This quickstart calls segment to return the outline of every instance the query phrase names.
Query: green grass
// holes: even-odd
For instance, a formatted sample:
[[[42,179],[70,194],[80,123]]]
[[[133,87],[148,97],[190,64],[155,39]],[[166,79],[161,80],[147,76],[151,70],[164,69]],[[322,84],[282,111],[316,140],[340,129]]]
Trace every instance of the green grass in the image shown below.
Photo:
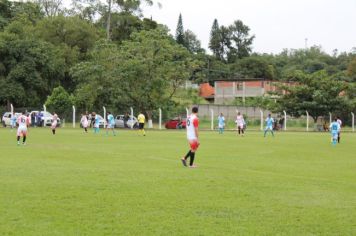
[[[243,138],[230,131],[220,135],[215,132],[201,132],[201,146],[196,156],[197,169],[182,168],[179,158],[188,151],[184,131],[148,131],[146,137],[139,136],[137,131],[120,131],[117,137],[99,135],[85,134],[79,129],[59,129],[56,136],[51,135],[49,128],[30,129],[27,146],[16,146],[15,133],[5,129],[0,130],[0,235],[356,235],[356,134],[343,133],[341,145],[332,148],[329,135],[325,133],[277,133],[275,138],[264,138],[260,132],[249,133]]]

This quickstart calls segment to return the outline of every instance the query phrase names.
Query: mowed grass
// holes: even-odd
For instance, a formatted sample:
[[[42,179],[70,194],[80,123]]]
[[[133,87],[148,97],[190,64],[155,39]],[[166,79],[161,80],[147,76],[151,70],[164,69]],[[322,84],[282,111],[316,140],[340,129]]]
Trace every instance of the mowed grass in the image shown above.
[[[146,137],[140,136],[137,131],[120,130],[117,136],[105,137],[103,129],[99,135],[85,134],[79,129],[59,129],[54,137],[48,128],[31,129],[26,146],[16,146],[16,134],[8,129],[0,129],[0,235],[356,235],[356,134],[343,133],[341,145],[331,147],[329,133],[277,133],[275,138],[264,138],[261,132],[247,132],[246,137],[239,137],[232,131],[222,135],[209,131],[201,132],[201,146],[196,156],[197,169],[183,168],[179,160],[188,150],[184,131],[148,131]]]

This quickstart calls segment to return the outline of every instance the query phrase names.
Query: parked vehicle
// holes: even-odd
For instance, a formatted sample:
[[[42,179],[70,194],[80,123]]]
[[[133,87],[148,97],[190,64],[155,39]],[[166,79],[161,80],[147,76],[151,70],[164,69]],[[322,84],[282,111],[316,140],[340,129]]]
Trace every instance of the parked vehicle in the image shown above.
[[[186,127],[186,118],[176,117],[175,118],[168,120],[165,124],[165,128],[168,129],[185,129]]]
[[[132,125],[134,129],[138,127],[138,121],[136,117],[134,116],[132,117],[131,115],[129,116],[125,119],[125,115],[117,115],[115,119],[115,127],[118,128],[131,128]]]
[[[1,124],[2,122],[3,127],[11,126],[11,120],[12,116],[11,112],[5,112],[2,117],[2,119]],[[21,115],[21,113],[14,113],[15,117],[17,117]]]
[[[37,114],[41,113],[41,121],[36,125],[43,126],[51,126],[51,125],[53,121],[53,116],[50,112],[46,111],[31,111],[30,113],[30,117],[33,113]],[[57,120],[57,126],[58,128],[61,124],[61,120],[59,117]]]

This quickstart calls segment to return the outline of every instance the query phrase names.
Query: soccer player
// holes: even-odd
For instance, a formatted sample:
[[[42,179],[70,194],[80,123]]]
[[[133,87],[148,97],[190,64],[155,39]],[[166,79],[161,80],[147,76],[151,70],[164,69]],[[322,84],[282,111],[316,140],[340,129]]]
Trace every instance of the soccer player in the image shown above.
[[[270,131],[271,132],[273,137],[274,137],[274,133],[273,128],[274,120],[271,116],[271,114],[268,114],[268,116],[265,121],[266,121],[266,127],[264,131],[264,136],[265,138],[268,131]]]
[[[241,133],[243,138],[244,135],[244,128],[245,122],[243,117],[244,116],[239,113],[241,112],[238,112],[235,123],[236,123],[239,136]]]
[[[337,139],[338,143],[340,143],[341,133],[342,122],[340,118],[341,117],[337,117],[337,122],[338,122],[340,126],[338,134],[338,138]]]
[[[223,113],[220,113],[219,117],[218,115],[218,122],[219,134],[223,134],[225,125],[225,119]]]
[[[52,122],[51,127],[53,135],[55,135],[56,131],[56,129],[58,121],[58,115],[55,113],[54,113]]]
[[[114,116],[110,113],[112,112],[108,112],[107,115],[108,125],[107,123],[106,135],[108,135],[109,128],[110,129],[111,129],[114,137],[115,136],[116,136],[115,130],[114,129],[115,125],[115,121]]]
[[[146,134],[144,129],[145,121],[145,117],[143,113],[141,111],[137,118],[139,123],[139,130],[143,135],[144,137]]]
[[[88,124],[89,126],[88,118],[86,114],[82,114],[81,121],[80,121],[82,125],[82,126],[87,134],[88,131],[87,130]]]
[[[338,123],[336,117],[333,122],[330,125],[330,129],[332,137],[332,145],[335,146],[337,142],[338,136],[339,131],[340,133],[340,124]]]
[[[192,113],[187,119],[187,124],[186,128],[187,132],[187,138],[190,146],[190,150],[188,152],[181,160],[184,166],[188,166],[186,161],[189,156],[190,159],[189,167],[192,168],[198,167],[194,165],[195,154],[200,144],[198,138],[198,132],[199,120],[197,116],[198,111],[198,107],[193,107],[192,109]]]
[[[22,115],[19,116],[17,120],[17,122],[19,125],[17,132],[17,145],[20,145],[20,139],[21,135],[23,137],[23,141],[22,144],[25,145],[26,145],[27,131],[28,127],[30,123],[30,119],[25,115],[25,112],[22,112]]]
[[[92,120],[94,121],[93,125],[94,131],[95,134],[99,133],[100,129],[99,124],[99,117],[94,111],[92,114]]]

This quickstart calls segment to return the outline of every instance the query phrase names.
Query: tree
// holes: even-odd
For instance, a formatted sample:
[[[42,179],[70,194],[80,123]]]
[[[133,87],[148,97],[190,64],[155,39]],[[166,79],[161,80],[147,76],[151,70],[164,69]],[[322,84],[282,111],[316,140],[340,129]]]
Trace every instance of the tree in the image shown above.
[[[102,106],[111,107],[117,107],[121,102],[125,103],[125,96],[122,96],[118,87],[117,76],[115,72],[119,66],[117,58],[119,54],[118,47],[117,45],[106,40],[99,40],[91,50],[88,55],[88,60],[79,63],[71,68],[71,75],[77,85],[75,92],[75,103],[78,108],[84,110],[90,110],[94,108],[101,108]]]
[[[58,17],[47,18],[39,21],[35,29],[36,36],[46,41],[58,46],[64,44],[68,46],[73,49],[78,49],[80,53],[84,54],[93,46],[95,42],[100,36],[99,32],[93,25],[88,22],[77,17],[72,17],[56,16]]]
[[[2,30],[9,22],[9,21],[12,17],[12,13],[11,9],[12,5],[8,0],[4,0],[0,2],[0,30]]]
[[[198,66],[198,62],[192,60],[189,53],[186,49],[179,46],[168,35],[168,31],[160,28],[155,30],[147,31],[142,31],[138,33],[134,33],[131,41],[125,41],[120,49],[121,57],[119,71],[121,84],[120,88],[130,99],[131,103],[140,109],[146,111],[150,117],[151,112],[163,106],[171,101],[178,88],[189,78],[193,70]],[[134,86],[135,90],[132,89]]]
[[[251,46],[255,37],[254,35],[250,36],[249,33],[250,29],[248,26],[244,25],[242,21],[240,20],[236,20],[233,24],[228,27],[230,35],[230,39],[232,43],[230,50],[228,54],[228,61],[230,62],[234,62],[237,58],[241,59],[241,58],[249,56],[252,50]]]
[[[45,16],[50,17],[58,16],[59,13],[61,13],[62,9],[61,10],[62,4],[62,0],[36,0],[37,4],[39,4],[42,9],[43,13],[44,11]]]
[[[241,75],[246,78],[261,78],[265,79],[274,80],[276,76],[275,68],[267,58],[260,56],[259,56],[253,55],[255,56],[246,57],[239,60],[236,63],[232,64],[232,69],[235,73],[239,73]]]
[[[52,91],[53,87],[58,86],[60,82],[64,78],[65,64],[62,52],[55,46],[38,38],[34,37],[32,23],[25,17],[14,20],[6,27],[4,32],[0,33],[0,76],[3,80],[3,83],[7,85],[12,92],[15,86],[25,96],[21,96],[17,92],[10,98],[19,98],[11,101],[14,105],[25,106],[39,105],[44,102],[48,94]],[[8,95],[4,94],[5,99],[10,99]]]
[[[47,97],[45,104],[50,110],[54,111],[60,116],[65,117],[65,116],[70,114],[73,103],[73,97],[69,95],[67,91],[61,86],[57,86],[59,87],[54,88],[51,95]]]
[[[176,34],[175,38],[177,43],[182,45],[185,46],[186,44],[184,34],[184,29],[183,25],[182,16],[183,15],[179,14],[179,17],[176,30]]]
[[[356,81],[356,57],[354,57],[352,61],[349,64],[347,68],[347,74],[355,83]]]
[[[336,113],[350,109],[347,97],[342,95],[341,95],[349,86],[344,82],[330,79],[325,71],[319,71],[312,74],[306,74],[301,71],[295,71],[293,78],[295,83],[291,85],[281,84],[276,84],[280,89],[285,91],[284,95],[280,94],[281,96],[277,103],[280,111],[285,110],[287,113],[298,117],[305,114],[307,110],[316,123],[318,116],[323,116],[331,112]]]
[[[113,13],[111,17],[111,34],[110,36],[112,41],[114,41],[120,44],[121,42],[125,40],[129,40],[130,36],[133,32],[137,32],[143,30],[148,30],[157,28],[157,24],[156,22],[146,18],[142,19],[130,13],[125,12],[121,12],[119,13]],[[106,22],[104,21],[107,17],[104,17],[99,20],[97,24],[100,25],[105,26]]]
[[[148,31],[142,31],[133,33],[130,41],[124,41],[119,47],[114,44],[104,41],[98,42],[91,53],[90,60],[79,64],[72,68],[72,75],[80,83],[76,92],[76,97],[83,98],[88,92],[93,100],[85,102],[88,104],[94,104],[94,107],[99,107],[104,104],[107,106],[118,107],[125,109],[132,107],[136,109],[145,111],[150,115],[152,111],[164,106],[171,101],[178,88],[183,84],[197,66],[197,62],[192,60],[188,51],[184,48],[178,45],[168,34],[168,30],[161,28]],[[83,105],[83,101],[79,102]]]
[[[222,39],[221,38],[220,29],[217,18],[216,20],[215,18],[210,32],[209,48],[213,53],[214,56],[218,59],[222,60],[223,58],[223,52],[221,46]]]
[[[201,46],[201,42],[196,38],[198,37],[194,34],[195,33],[189,30],[186,30],[184,34],[185,43],[185,47],[192,53],[203,53],[204,51],[204,50]]]

